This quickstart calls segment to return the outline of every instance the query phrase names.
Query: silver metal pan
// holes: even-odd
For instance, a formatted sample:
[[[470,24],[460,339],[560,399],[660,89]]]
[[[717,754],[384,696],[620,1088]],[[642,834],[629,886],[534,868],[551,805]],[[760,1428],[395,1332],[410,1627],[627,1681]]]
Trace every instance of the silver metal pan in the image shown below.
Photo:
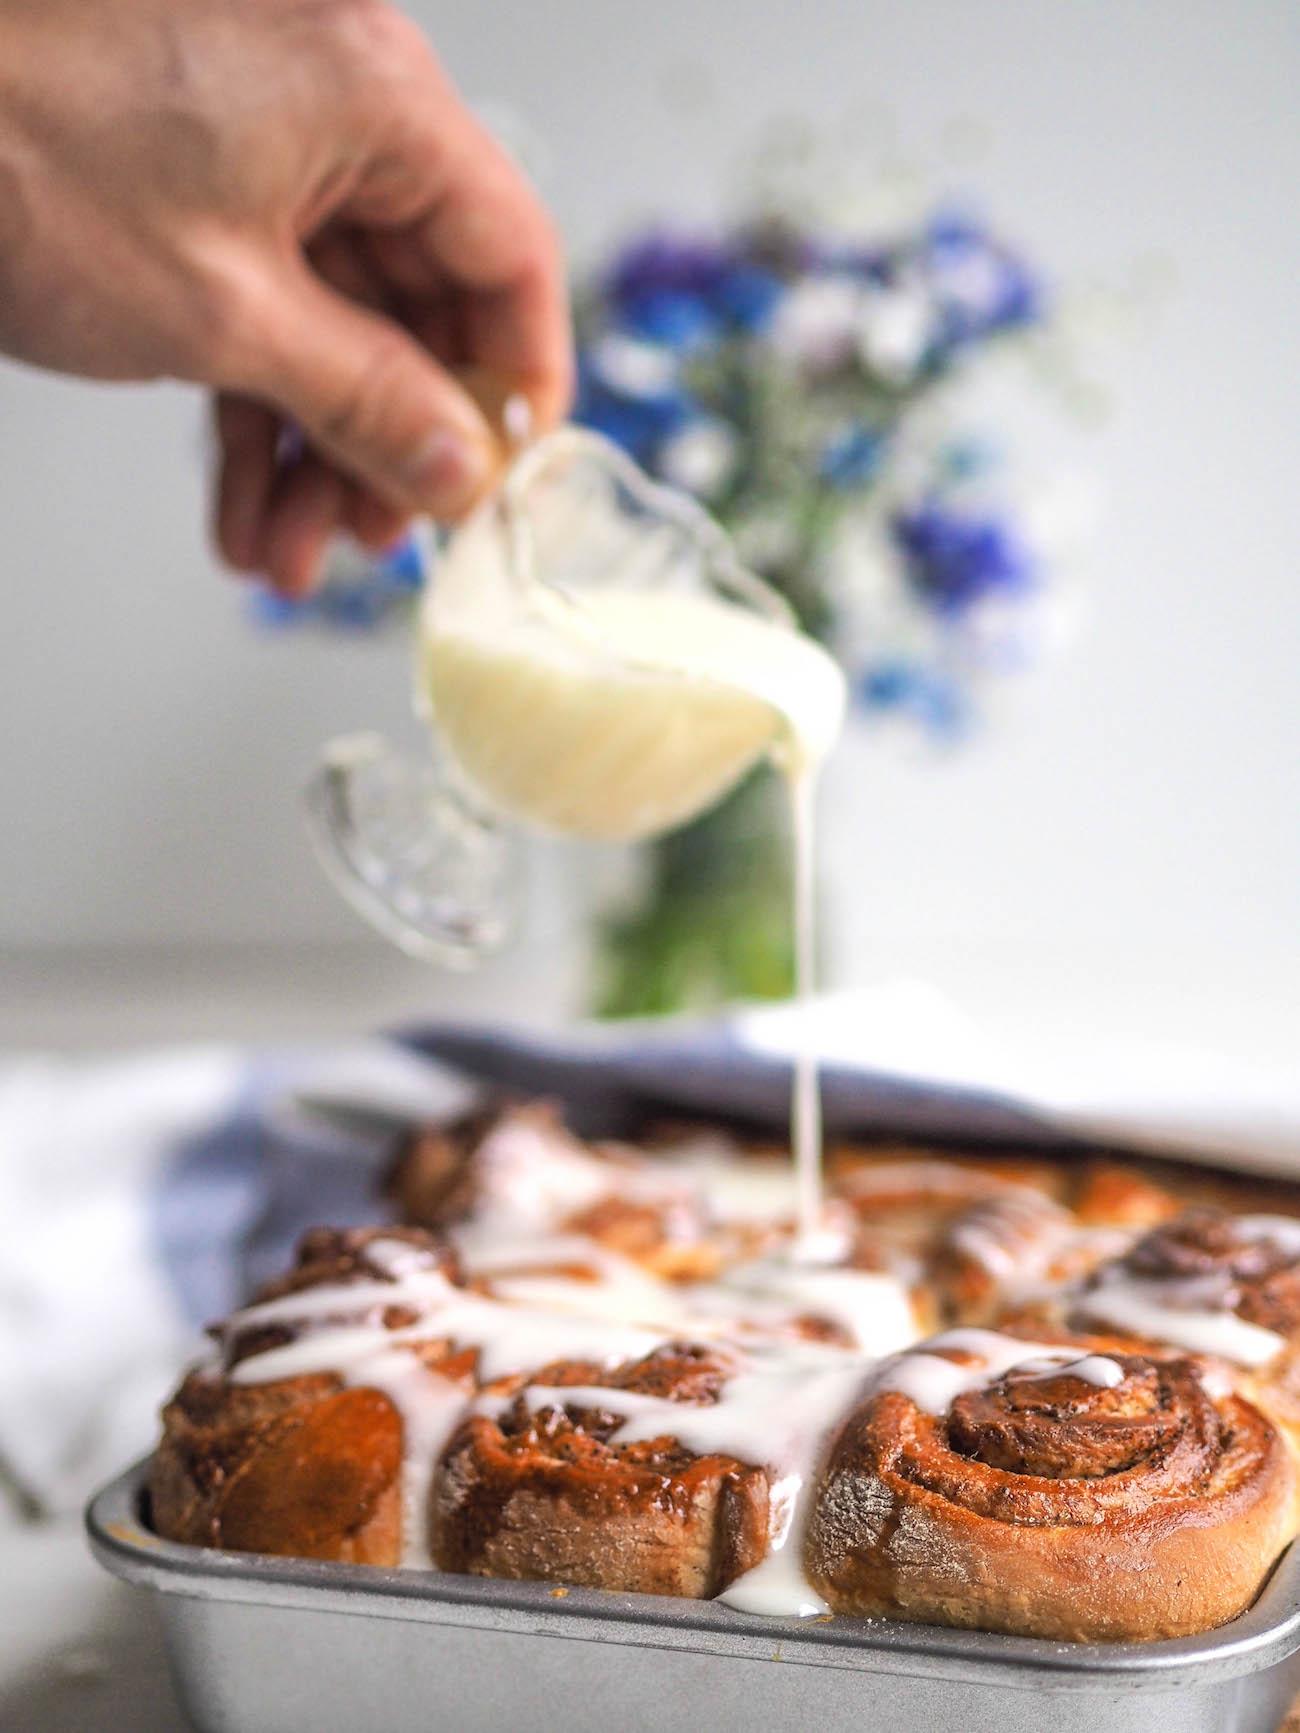
[[[160,1541],[147,1527],[142,1464],[101,1491],[86,1513],[91,1545],[106,1569],[158,1597],[176,1686],[195,1725],[206,1733],[493,1733],[518,1728],[537,1733],[923,1733],[1273,1733],[1300,1684],[1300,1547],[1287,1553],[1252,1609],[1229,1625],[1200,1636],[1140,1645],[1078,1645],[885,1621],[761,1619],[713,1603],[231,1554]]]

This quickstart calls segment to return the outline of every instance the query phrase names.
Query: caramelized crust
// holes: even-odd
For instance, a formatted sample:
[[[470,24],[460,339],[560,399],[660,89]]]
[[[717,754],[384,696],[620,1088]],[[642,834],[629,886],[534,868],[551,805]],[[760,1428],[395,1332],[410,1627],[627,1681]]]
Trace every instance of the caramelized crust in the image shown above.
[[[401,1477],[403,1425],[390,1399],[375,1389],[346,1387],[332,1372],[299,1376],[268,1383],[241,1383],[228,1376],[243,1360],[292,1340],[292,1327],[276,1324],[249,1330],[214,1330],[222,1349],[222,1366],[191,1372],[163,1411],[163,1436],[153,1459],[150,1482],[152,1520],[160,1535],[193,1544],[342,1562],[397,1565],[402,1551]],[[454,1262],[445,1246],[419,1230],[316,1230],[304,1236],[294,1270],[259,1291],[257,1301],[276,1300],[321,1286],[392,1279],[368,1254],[378,1239],[404,1245],[429,1268],[453,1274]],[[455,1356],[437,1342],[422,1344],[417,1352],[445,1377],[465,1379],[472,1370],[473,1356]],[[401,1310],[378,1308],[378,1320],[393,1329],[407,1321]]]
[[[714,1595],[764,1556],[769,1525],[769,1488],[767,1472],[721,1455],[695,1456],[669,1437],[622,1445],[608,1442],[621,1421],[618,1413],[577,1403],[534,1408],[521,1393],[497,1420],[475,1415],[462,1427],[446,1453],[433,1490],[434,1557],[444,1569],[487,1576],[544,1580],[602,1588],[698,1598]],[[593,1384],[693,1404],[716,1401],[723,1370],[704,1350],[678,1347],[605,1376],[583,1366],[553,1366],[537,1376],[538,1386]]]
[[[152,1464],[150,1487],[153,1524],[165,1538],[230,1549],[347,1562],[395,1565],[400,1555],[402,1427],[391,1402],[374,1390],[341,1388],[338,1379],[323,1376],[264,1386],[239,1386],[203,1373],[192,1373],[163,1412],[164,1434]]]
[[[498,1120],[500,1109],[479,1110],[452,1124],[419,1129],[402,1143],[387,1177],[385,1189],[394,1202],[403,1222],[436,1231],[468,1217],[475,1205],[477,1188],[473,1157],[487,1131]]]
[[[1086,1162],[1076,1175],[1068,1200],[1076,1219],[1085,1226],[1127,1228],[1142,1231],[1169,1219],[1181,1209],[1179,1198],[1166,1183],[1159,1183],[1133,1168],[1102,1160]]]
[[[1208,1629],[1241,1613],[1295,1529],[1297,1498],[1294,1462],[1277,1432],[1253,1406],[1234,1395],[1212,1402],[1192,1361],[1120,1356],[1123,1382],[1105,1389],[1074,1375],[1013,1372],[978,1394],[958,1397],[949,1416],[933,1416],[897,1390],[877,1393],[844,1425],[818,1490],[808,1541],[809,1568],[834,1610],[1077,1640],[1144,1640]]]

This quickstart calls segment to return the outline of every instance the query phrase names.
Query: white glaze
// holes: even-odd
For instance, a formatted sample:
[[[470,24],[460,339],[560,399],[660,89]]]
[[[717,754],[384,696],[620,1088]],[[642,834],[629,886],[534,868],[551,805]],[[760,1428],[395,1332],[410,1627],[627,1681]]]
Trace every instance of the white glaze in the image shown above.
[[[482,1241],[489,1242],[556,1230],[575,1215],[615,1195],[671,1204],[681,1195],[669,1176],[659,1175],[649,1164],[625,1166],[597,1155],[572,1136],[548,1114],[524,1108],[503,1114],[490,1128],[474,1151],[475,1199],[474,1230]]]
[[[1236,1387],[1232,1371],[1223,1361],[1210,1358],[1201,1358],[1192,1363],[1197,1375],[1207,1395],[1216,1402],[1223,1400],[1235,1394]]]
[[[825,1602],[808,1581],[801,1562],[811,1494],[820,1462],[870,1378],[870,1363],[853,1356],[807,1344],[748,1349],[736,1373],[726,1382],[716,1403],[693,1405],[603,1388],[531,1390],[527,1398],[532,1407],[584,1403],[626,1416],[610,1440],[620,1444],[671,1435],[696,1455],[721,1454],[768,1469],[771,1483],[770,1548],[766,1559],[728,1586],[718,1598],[739,1609],[774,1616],[811,1616],[828,1611]]]
[[[543,1273],[512,1278],[533,1287],[506,1300],[469,1293],[451,1283],[422,1250],[397,1239],[372,1241],[367,1256],[392,1278],[318,1286],[247,1308],[227,1325],[227,1340],[265,1325],[290,1325],[299,1332],[293,1341],[242,1359],[229,1376],[244,1385],[328,1371],[350,1386],[379,1389],[392,1400],[403,1422],[403,1565],[428,1565],[427,1516],[431,1481],[448,1440],[467,1412],[498,1414],[509,1396],[454,1383],[425,1366],[415,1351],[425,1343],[477,1349],[479,1382],[532,1373],[555,1361],[578,1360],[609,1368],[641,1358],[674,1338],[713,1340],[727,1370],[717,1402],[696,1405],[596,1386],[526,1389],[525,1399],[534,1411],[550,1403],[598,1406],[623,1417],[612,1439],[617,1444],[669,1435],[696,1454],[721,1453],[768,1469],[772,1491],[769,1556],[725,1591],[723,1598],[746,1610],[771,1614],[812,1614],[826,1609],[801,1569],[809,1500],[818,1467],[849,1412],[869,1390],[899,1389],[933,1412],[944,1412],[958,1392],[988,1383],[1018,1363],[1045,1369],[1069,1365],[1074,1352],[976,1330],[957,1330],[887,1359],[802,1340],[763,1340],[762,1330],[787,1330],[799,1315],[832,1317],[878,1353],[914,1334],[905,1292],[891,1276],[763,1259],[713,1284],[674,1289],[588,1241],[566,1235],[535,1249],[538,1256],[585,1257],[600,1279],[585,1282]],[[1074,1356],[1070,1371],[1100,1385],[1119,1381],[1120,1368],[1102,1356]],[[381,1320],[397,1308],[413,1320],[387,1329]],[[961,1364],[944,1357],[944,1350],[968,1356]]]
[[[701,1301],[707,1309],[712,1296],[731,1293],[741,1311],[757,1302],[769,1305],[768,1318],[774,1323],[783,1312],[789,1318],[806,1317],[826,1319],[843,1329],[856,1349],[875,1356],[893,1352],[916,1338],[916,1318],[905,1288],[892,1274],[793,1262],[775,1255],[732,1270],[706,1291]]]
[[[797,767],[821,761],[842,727],[847,689],[838,665],[820,645],[775,618],[698,591],[591,586],[566,603],[535,591],[541,606],[517,605],[510,616],[472,619],[467,608],[452,610],[441,577],[428,605],[424,651],[433,711],[441,733],[461,766],[484,795],[514,818],[584,838],[624,840],[657,834],[706,809],[766,752]],[[493,594],[479,585],[473,600]]]
[[[565,1267],[601,1269],[605,1257],[617,1257],[588,1236],[575,1233],[528,1233],[505,1236],[483,1232],[475,1221],[453,1227],[447,1232],[468,1278],[494,1278],[531,1270],[543,1270]]]
[[[719,1134],[703,1133],[668,1147],[659,1158],[665,1167],[681,1177],[703,1201],[711,1218],[725,1224],[764,1226],[793,1220],[797,1205],[795,1177],[790,1161],[744,1155],[733,1140]]]
[[[818,1233],[823,1213],[823,1139],[820,1085],[816,1051],[811,1043],[809,1008],[815,988],[816,956],[815,811],[817,756],[801,752],[787,754],[786,764],[793,846],[795,977],[794,984],[796,1005],[806,1013],[799,1020],[800,1039],[795,1051],[792,1102],[792,1143],[795,1171],[798,1235],[806,1243]]]
[[[1067,1375],[1100,1388],[1114,1388],[1124,1380],[1124,1368],[1112,1357],[1096,1354],[1087,1354],[1076,1359],[1040,1365],[1036,1362],[1022,1363],[1015,1369],[1022,1374],[1029,1373],[1031,1377],[1054,1378]]]
[[[1075,1348],[1029,1342],[984,1329],[952,1329],[884,1362],[872,1376],[872,1390],[902,1393],[924,1411],[936,1415],[947,1415],[958,1395],[990,1385],[1014,1369],[1024,1366],[1044,1375],[1068,1372],[1100,1384],[1117,1384],[1124,1375],[1116,1363],[1099,1356],[1080,1356]],[[946,1357],[949,1352],[963,1355],[959,1361]]]
[[[539,1240],[527,1254],[503,1249],[499,1257],[472,1257],[468,1266],[477,1274],[491,1274],[492,1295],[510,1302],[648,1326],[712,1340],[724,1335],[789,1334],[805,1319],[823,1320],[842,1328],[854,1348],[875,1355],[890,1353],[916,1338],[916,1319],[905,1285],[894,1274],[797,1261],[784,1251],[731,1269],[709,1283],[675,1284],[660,1280],[630,1260],[578,1235]],[[592,1272],[589,1279],[561,1272],[572,1266]],[[827,1250],[842,1250],[837,1237],[827,1242]]]
[[[1240,1239],[1265,1241],[1275,1245],[1291,1257],[1300,1259],[1300,1219],[1287,1216],[1258,1214],[1236,1217],[1233,1222],[1233,1231]]]
[[[261,1322],[294,1319],[307,1326],[295,1341],[242,1360],[230,1374],[237,1381],[261,1382],[331,1369],[348,1370],[379,1348],[442,1341],[479,1350],[479,1376],[488,1382],[510,1373],[531,1372],[556,1359],[590,1360],[605,1366],[640,1358],[664,1342],[663,1333],[575,1312],[539,1311],[511,1306],[458,1289],[441,1276],[422,1273],[386,1286],[386,1305],[416,1309],[420,1315],[414,1323],[387,1330],[381,1325],[332,1326],[329,1319],[345,1316],[351,1290],[347,1284],[319,1288],[237,1314],[232,1323],[236,1330]],[[284,1307],[318,1296],[317,1312],[297,1306],[291,1313]]]
[[[1079,1297],[1074,1309],[1087,1318],[1133,1335],[1149,1338],[1199,1353],[1218,1355],[1245,1367],[1259,1367],[1272,1359],[1285,1348],[1285,1337],[1238,1317],[1228,1306],[1198,1308],[1179,1301],[1197,1298],[1197,1287],[1188,1292],[1189,1283],[1114,1275]],[[1217,1278],[1193,1278],[1203,1296],[1210,1297]]]
[[[466,1411],[467,1390],[426,1367],[417,1357],[401,1347],[369,1356],[348,1382],[379,1390],[391,1400],[403,1426],[402,1488],[402,1569],[432,1568],[429,1540],[429,1505],[433,1476],[444,1449]]]
[[[1009,1189],[974,1206],[970,1213],[953,1224],[949,1237],[952,1245],[1000,1282],[1030,1282],[1040,1277],[1072,1237],[1073,1223],[1067,1213],[1047,1197],[1026,1188]]]

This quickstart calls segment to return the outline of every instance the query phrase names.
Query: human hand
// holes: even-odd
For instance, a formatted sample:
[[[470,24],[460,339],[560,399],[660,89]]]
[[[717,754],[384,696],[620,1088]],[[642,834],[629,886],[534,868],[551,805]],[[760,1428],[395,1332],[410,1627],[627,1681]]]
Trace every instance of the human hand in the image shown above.
[[[501,449],[467,379],[525,395],[540,428],[562,416],[570,394],[570,338],[559,251],[549,220],[521,173],[462,104],[414,23],[379,0],[0,0],[0,349],[30,363],[103,380],[181,379],[214,388],[220,457],[214,532],[224,558],[294,594],[310,587],[330,535],[344,529],[372,548],[391,542],[414,511],[452,520],[490,483]]]

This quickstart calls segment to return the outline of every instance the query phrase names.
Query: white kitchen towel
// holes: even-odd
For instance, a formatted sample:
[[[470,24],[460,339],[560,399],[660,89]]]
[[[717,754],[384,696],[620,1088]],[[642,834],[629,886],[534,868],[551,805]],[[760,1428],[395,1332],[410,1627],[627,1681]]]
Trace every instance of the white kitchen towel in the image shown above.
[[[345,1224],[383,1220],[380,1176],[391,1142],[338,1124],[306,1126],[283,1109],[300,1078],[341,1097],[381,1095],[411,1119],[440,1118],[464,1105],[467,1092],[440,1069],[385,1042],[340,1049],[258,1054],[216,1046],[89,1060],[30,1057],[0,1062],[0,1471],[29,1503],[46,1511],[73,1508],[102,1480],[148,1448],[156,1432],[158,1407],[201,1342],[202,1326],[234,1307],[254,1282],[282,1266],[300,1232],[317,1222]]]

